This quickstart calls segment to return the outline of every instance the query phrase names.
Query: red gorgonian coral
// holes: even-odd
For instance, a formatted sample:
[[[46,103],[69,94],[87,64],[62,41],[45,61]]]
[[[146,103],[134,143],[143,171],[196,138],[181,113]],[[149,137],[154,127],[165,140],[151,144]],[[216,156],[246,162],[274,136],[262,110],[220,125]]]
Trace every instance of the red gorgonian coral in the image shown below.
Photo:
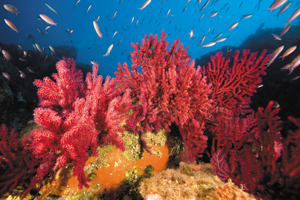
[[[83,83],[82,72],[76,69],[74,59],[63,59],[56,64],[58,74],[53,74],[54,81],[47,77],[43,81],[37,80],[33,83],[39,88],[38,93],[40,100],[40,107],[34,110],[34,121],[43,128],[33,130],[30,135],[34,139],[32,143],[34,154],[40,158],[44,163],[49,164],[49,169],[53,170],[64,167],[69,161],[74,165],[73,175],[78,177],[79,187],[85,186],[88,187],[87,183],[88,179],[85,176],[83,168],[89,156],[88,149],[95,156],[97,153],[96,149],[99,144],[104,144],[111,142],[123,150],[125,150],[122,138],[115,132],[124,130],[117,125],[129,116],[126,113],[131,107],[130,89],[125,90],[122,97],[116,87],[115,80],[108,77],[102,87],[102,76],[97,76],[97,66],[93,66],[93,74],[88,73],[85,81]],[[55,163],[50,165],[49,163]]]
[[[168,50],[169,43],[164,40],[167,35],[162,30],[160,42],[157,37],[150,34],[149,39],[146,34],[142,41],[142,45],[131,43],[134,50],[131,54],[133,64],[130,69],[125,62],[122,67],[119,63],[118,72],[115,73],[119,84],[118,87],[122,90],[128,88],[132,89],[134,96],[145,95],[147,106],[147,114],[143,122],[143,127],[157,130],[163,128],[170,131],[169,126],[173,121],[178,125],[184,125],[188,119],[194,118],[196,111],[203,115],[206,113],[211,103],[208,97],[211,91],[205,77],[200,72],[200,70],[196,70],[194,66],[194,60],[190,65],[190,56],[186,52],[187,46],[184,50],[179,39],[175,40]],[[142,72],[139,72],[139,67],[141,68]]]
[[[250,111],[249,106],[251,96],[255,93],[258,85],[262,83],[261,75],[265,75],[265,66],[264,66],[271,56],[269,55],[265,57],[266,51],[267,50],[263,50],[261,54],[257,57],[257,52],[249,54],[250,50],[243,49],[242,53],[242,57],[239,58],[240,51],[236,50],[233,56],[233,61],[231,66],[231,61],[228,57],[229,52],[227,51],[226,59],[221,52],[217,52],[215,56],[211,56],[211,63],[208,63],[207,67],[202,67],[201,73],[207,76],[208,83],[212,84],[212,90],[210,98],[214,100],[215,105],[218,107],[222,107],[228,109],[232,112],[237,116],[242,115]]]

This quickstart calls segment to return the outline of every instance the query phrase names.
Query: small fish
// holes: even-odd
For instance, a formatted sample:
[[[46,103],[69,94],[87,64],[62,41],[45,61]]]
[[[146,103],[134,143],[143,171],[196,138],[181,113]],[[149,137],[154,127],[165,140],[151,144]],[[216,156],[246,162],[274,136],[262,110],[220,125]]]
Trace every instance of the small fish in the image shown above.
[[[19,48],[23,51],[24,51],[24,48],[20,45],[18,45]]]
[[[140,9],[141,10],[145,8],[146,6],[150,4],[151,0],[146,0],[145,2]]]
[[[10,78],[10,75],[8,73],[4,72],[2,72],[2,76],[5,77],[9,82]]]
[[[40,19],[44,19],[42,20],[44,21],[50,25],[54,25],[57,26],[57,22],[56,24],[51,18],[46,15],[42,14],[38,15],[42,18]]]
[[[281,37],[286,33],[288,33],[286,32],[290,29],[291,25],[286,25],[288,26],[284,27],[280,35]]]
[[[73,8],[73,10],[74,10],[76,6],[81,0],[77,0]]]
[[[85,16],[89,11],[92,6],[91,4],[86,11],[84,15]]]
[[[259,88],[263,87],[263,84],[259,84],[261,85],[257,85],[257,88]]]
[[[275,34],[272,34],[275,39],[281,41],[281,37]]]
[[[280,14],[281,14],[289,8],[292,2],[293,1],[290,1],[286,3],[280,10],[277,15],[278,18]]]
[[[273,103],[272,108],[275,109],[280,107],[280,104],[277,102],[273,100]]]
[[[193,36],[194,34],[192,29],[189,34],[190,38],[189,38],[190,40]]]
[[[19,57],[19,60],[23,62],[27,62],[29,60]]]
[[[289,22],[284,23],[286,24],[286,26],[291,22],[297,17],[300,15],[300,6],[290,17],[288,21]]]
[[[39,44],[35,43],[35,46],[38,51],[39,51],[42,55],[43,51]]]
[[[134,19],[134,17],[132,17],[131,24],[133,23]]]
[[[278,57],[281,58],[282,58],[282,60],[286,57],[292,53],[296,50],[297,46],[293,46],[291,47],[284,52],[282,56]]]
[[[103,36],[97,23],[98,19],[99,21],[100,16],[98,16],[97,19],[94,20],[93,23],[94,28],[97,34],[100,38],[103,38]]]
[[[26,76],[24,72],[20,70],[19,69],[20,76],[21,78],[25,78]]]
[[[114,45],[112,44],[111,44],[108,49],[105,55],[102,56],[104,57],[109,56],[112,49]]]
[[[204,17],[205,13],[205,11],[201,16],[198,21],[199,21]]]
[[[114,37],[118,32],[119,31],[115,31],[112,37],[113,39]]]
[[[183,13],[187,8],[187,6],[185,6],[182,12]]]
[[[242,1],[239,7],[240,8],[242,6],[243,2],[244,1]]]
[[[70,34],[74,31],[72,30],[70,30],[69,28],[65,31],[69,34]]]
[[[201,2],[201,0],[197,0],[197,2],[195,4],[199,3],[198,4],[198,8],[196,9],[199,9]]]
[[[246,14],[248,15],[243,15],[243,18],[242,16],[241,20],[250,18],[251,16],[252,18],[252,14]]]
[[[284,48],[283,44],[282,46],[278,47],[272,54],[270,58],[268,64],[267,62],[267,67],[269,67],[274,61]]]
[[[100,66],[100,64],[96,61],[91,61],[92,66],[93,65]]]
[[[23,51],[23,57],[27,57],[28,54],[27,51]]]
[[[47,26],[45,29],[45,33],[48,34],[48,29],[52,26]]]
[[[33,45],[34,49],[38,51],[38,50],[33,42],[32,47]]]
[[[9,52],[5,50],[2,50],[2,53],[4,57],[7,61],[10,61],[12,58]]]
[[[166,18],[169,14],[171,10],[172,9],[169,9],[165,17]]]
[[[43,33],[41,29],[39,28],[36,29],[43,35]]]
[[[202,47],[210,47],[215,45],[217,43],[214,41],[207,43],[201,46]]]
[[[206,37],[205,35],[204,35],[201,40],[199,44],[202,44],[204,41]]]
[[[220,12],[228,5],[228,1],[220,10]]]
[[[286,64],[283,68],[282,66],[281,70],[289,70],[290,66],[291,68],[291,63],[290,63],[288,64]]]
[[[221,35],[222,37],[223,32],[219,33],[217,36],[216,35],[214,39],[219,38]]]
[[[6,10],[10,12],[15,13],[18,17],[19,15],[17,14],[21,12],[18,12],[18,11],[13,5],[9,4],[5,4],[3,5]]]
[[[300,63],[300,53],[291,63],[290,67],[289,68],[290,71],[288,75],[290,75],[296,67],[298,67]]]
[[[223,37],[219,38],[214,41],[216,43],[225,41],[228,37],[231,37],[229,36],[227,37]]]
[[[207,0],[205,4],[204,4],[200,10],[202,10],[209,4],[210,0]]]
[[[238,22],[236,22],[232,24],[228,29],[229,30],[231,30],[235,28],[238,24]]]
[[[216,11],[212,13],[211,14],[209,17],[214,17],[219,13]]]
[[[47,60],[48,56],[48,53],[45,57],[44,62]],[[52,53],[51,54],[52,56]]]
[[[270,7],[270,8],[267,9],[270,10],[271,13],[273,10],[278,8],[284,4],[287,0],[274,0],[274,1]]]
[[[300,75],[298,76],[297,76],[291,79],[291,81],[297,80],[300,76]]]
[[[16,27],[10,20],[6,19],[4,19],[5,23],[13,30],[18,33],[19,32]]]
[[[56,54],[54,48],[51,46],[49,46],[49,49],[55,54]]]
[[[121,44],[122,40],[123,39],[121,39],[118,44],[117,46],[119,46]]]
[[[52,11],[58,15],[62,18],[62,16],[54,9],[47,3],[44,4]]]
[[[117,12],[116,10],[111,19],[115,18],[117,14]]]

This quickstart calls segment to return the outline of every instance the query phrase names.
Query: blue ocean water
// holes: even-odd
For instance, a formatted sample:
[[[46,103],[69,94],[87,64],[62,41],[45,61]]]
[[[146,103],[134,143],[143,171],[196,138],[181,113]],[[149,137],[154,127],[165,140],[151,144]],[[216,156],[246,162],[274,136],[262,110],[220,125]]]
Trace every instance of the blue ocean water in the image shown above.
[[[189,47],[187,52],[195,59],[209,52],[224,46],[241,44],[244,39],[255,32],[260,25],[264,22],[264,28],[284,27],[284,23],[287,22],[292,13],[299,7],[300,1],[293,1],[290,7],[277,18],[279,8],[270,13],[268,9],[274,0],[210,0],[205,8],[200,10],[208,0],[202,0],[199,7],[197,0],[153,0],[144,9],[140,9],[146,0],[116,0],[102,1],[82,0],[74,7],[76,0],[48,0],[44,1],[30,0],[2,0],[1,4],[12,4],[19,10],[19,16],[6,10],[1,5],[0,12],[1,23],[0,42],[9,44],[13,43],[22,45],[25,49],[34,49],[28,35],[31,34],[39,45],[46,48],[46,53],[50,53],[49,45],[54,47],[65,45],[74,46],[78,51],[76,62],[90,64],[90,60],[96,61],[100,64],[99,73],[104,76],[110,75],[114,77],[114,73],[118,67],[117,63],[126,63],[131,64],[130,53],[133,49],[129,43],[140,43],[145,34],[149,35],[151,33],[160,35],[162,29],[168,34],[166,40],[170,43],[179,38],[184,45]],[[203,35],[207,35],[204,44],[213,40],[220,32],[224,32],[221,37],[231,36],[228,39],[211,47],[203,48],[197,46]],[[45,14],[58,24],[48,29],[49,34],[41,34],[36,28],[40,28],[43,32],[48,25],[43,21],[36,19],[41,14]],[[92,22],[99,16],[98,24],[103,35],[102,39],[98,37]],[[19,34],[12,30],[6,25],[3,19],[8,19],[18,28]],[[111,43],[115,44],[109,56],[103,57]],[[235,22],[240,22],[235,29],[228,31],[228,28]],[[53,7],[62,17],[56,14],[47,7],[46,3]],[[241,20],[242,15],[253,14],[250,18]],[[219,12],[214,18],[209,15],[215,11]],[[299,19],[295,19],[291,24],[299,24]],[[193,29],[194,36],[190,39],[189,33]],[[71,34],[66,33],[67,29],[74,30]],[[86,11],[91,4],[89,12],[85,15]],[[130,22],[134,16],[133,24]],[[112,37],[117,30],[116,36]],[[205,13],[202,19],[199,18]],[[115,12],[116,16],[112,18]]]

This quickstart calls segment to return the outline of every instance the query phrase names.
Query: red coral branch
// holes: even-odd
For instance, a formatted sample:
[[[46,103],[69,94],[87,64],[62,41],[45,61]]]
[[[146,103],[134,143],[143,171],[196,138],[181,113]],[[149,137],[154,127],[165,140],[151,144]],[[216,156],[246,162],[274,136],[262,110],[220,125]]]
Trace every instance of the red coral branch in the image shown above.
[[[251,50],[243,50],[243,54],[241,58],[239,58],[239,53],[238,49],[233,56],[234,60],[232,66],[230,66],[230,59],[226,59],[222,56],[222,52],[217,52],[215,56],[211,56],[211,63],[208,63],[208,66],[201,69],[202,73],[206,75],[208,79],[208,82],[212,84],[212,89],[211,98],[215,101],[217,106],[224,107],[229,109],[233,111],[235,115],[245,114],[250,111],[249,108],[250,97],[256,92],[257,85],[262,82],[260,75],[265,75],[265,63],[269,60],[270,56],[264,57],[266,53],[264,49],[257,59],[257,52],[249,54]]]
[[[27,186],[23,196],[24,196],[33,188],[36,183],[42,183],[42,180],[37,180],[37,177],[44,177],[45,173],[41,173],[36,169],[40,162],[33,156],[31,149],[25,149],[24,146],[27,142],[21,143],[17,136],[17,134],[13,129],[10,133],[4,124],[0,127],[0,180],[0,198],[7,192],[9,192],[17,186],[22,186],[32,179],[33,184]],[[50,173],[48,170],[46,174]]]
[[[283,144],[284,149],[282,157],[284,165],[283,168],[284,168],[284,172],[288,177],[292,177],[296,176],[296,174],[300,175],[300,167],[299,169],[300,163],[300,119],[296,119],[292,117],[288,117],[289,122],[290,121],[297,126],[297,129],[293,131],[291,130],[288,131],[288,135],[286,139],[284,139]]]
[[[195,159],[196,158],[201,157],[203,153],[207,146],[207,143],[208,137],[204,135],[203,129],[204,127],[205,122],[200,122],[194,119],[187,121],[189,122],[184,125],[179,127],[180,132],[183,138],[184,144],[185,142],[185,149],[188,154],[185,154],[184,156],[185,161],[194,161]]]
[[[276,162],[281,155],[282,146],[281,135],[280,131],[282,130],[281,126],[282,122],[277,114],[281,108],[272,108],[274,102],[270,101],[267,106],[265,110],[259,106],[257,114],[257,118],[259,133],[258,137],[254,138],[254,142],[256,142],[258,154],[262,160],[262,161],[267,168],[267,172],[271,173],[271,170],[273,173],[278,170],[277,168]]]

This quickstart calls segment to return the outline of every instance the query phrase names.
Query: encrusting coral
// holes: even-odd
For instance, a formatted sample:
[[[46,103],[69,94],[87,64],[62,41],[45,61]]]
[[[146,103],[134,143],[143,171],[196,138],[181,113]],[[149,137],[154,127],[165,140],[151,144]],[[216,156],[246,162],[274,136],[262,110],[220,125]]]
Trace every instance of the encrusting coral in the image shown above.
[[[213,174],[212,168],[210,164],[201,164],[193,167],[185,163],[181,162],[179,169],[169,169],[156,173],[150,178],[144,179],[141,183],[139,188],[142,196],[147,200],[152,200],[157,199],[162,200],[167,199],[182,200],[187,199],[191,200],[202,199],[209,199],[213,200],[218,199],[234,199],[238,200],[242,199],[249,200],[256,199],[251,195],[250,195],[234,185],[230,180],[226,183],[222,182],[218,177]]]

